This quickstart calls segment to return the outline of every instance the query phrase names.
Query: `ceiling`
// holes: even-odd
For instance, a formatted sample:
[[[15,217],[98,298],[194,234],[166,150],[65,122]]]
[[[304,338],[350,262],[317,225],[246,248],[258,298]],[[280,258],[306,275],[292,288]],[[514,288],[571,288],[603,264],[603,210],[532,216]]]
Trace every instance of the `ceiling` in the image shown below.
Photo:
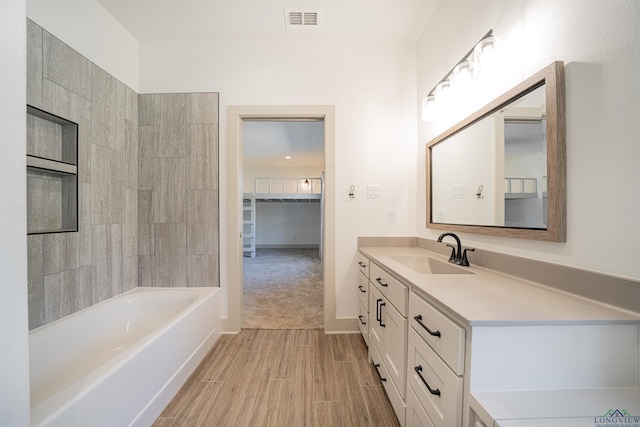
[[[128,31],[140,42],[194,40],[285,40],[290,39],[323,40],[413,41],[417,39],[442,0],[188,0],[97,0],[101,5]],[[244,164],[248,166],[292,167],[324,166],[324,139],[322,122],[245,122],[243,126]],[[287,28],[284,9],[318,12],[319,24],[316,28]],[[291,159],[284,159],[287,154]]]
[[[139,41],[261,39],[351,39],[374,40],[406,40],[415,41],[435,11],[441,0],[263,0],[97,0]],[[316,28],[300,28],[286,29],[284,8],[320,10],[320,25]]]
[[[324,167],[324,122],[320,120],[310,121],[254,121],[244,120],[242,127],[243,151],[243,162],[245,166],[260,167]],[[288,155],[291,159],[285,159]]]

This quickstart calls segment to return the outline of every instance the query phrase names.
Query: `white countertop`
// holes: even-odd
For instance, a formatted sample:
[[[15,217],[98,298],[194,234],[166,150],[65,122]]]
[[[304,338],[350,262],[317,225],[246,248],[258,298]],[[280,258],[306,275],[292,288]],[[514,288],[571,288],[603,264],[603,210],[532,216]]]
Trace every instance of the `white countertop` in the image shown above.
[[[596,419],[604,418],[609,410],[627,411],[632,417],[640,419],[640,388],[602,388],[595,389],[543,390],[488,392],[473,392],[473,398],[497,421],[500,426],[566,426],[570,425],[594,427]]]
[[[460,267],[475,274],[420,274],[390,257],[401,256],[426,256],[445,262],[449,259],[445,256],[416,247],[364,247],[358,248],[361,252],[390,273],[411,286],[411,290],[436,303],[457,317],[461,321],[472,326],[494,326],[534,324],[568,324],[636,322],[640,320],[640,315],[591,300],[476,266]]]

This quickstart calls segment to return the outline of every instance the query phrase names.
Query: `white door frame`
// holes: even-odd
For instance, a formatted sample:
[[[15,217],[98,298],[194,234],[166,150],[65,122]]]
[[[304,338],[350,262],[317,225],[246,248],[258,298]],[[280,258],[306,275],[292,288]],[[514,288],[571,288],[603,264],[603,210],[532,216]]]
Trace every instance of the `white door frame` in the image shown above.
[[[237,332],[241,330],[243,315],[242,228],[242,176],[243,168],[242,125],[243,119],[324,119],[325,182],[325,202],[323,244],[324,249],[323,264],[324,298],[324,328],[326,332],[336,331],[335,270],[335,107],[331,105],[321,105],[319,106],[228,106],[227,117],[227,264],[228,271],[227,286],[228,318],[223,320],[223,330],[227,332]]]

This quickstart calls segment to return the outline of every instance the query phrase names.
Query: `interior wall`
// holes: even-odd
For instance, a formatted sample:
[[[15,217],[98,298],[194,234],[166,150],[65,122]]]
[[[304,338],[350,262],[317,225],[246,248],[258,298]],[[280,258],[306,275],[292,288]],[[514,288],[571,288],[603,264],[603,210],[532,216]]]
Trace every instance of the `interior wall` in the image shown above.
[[[220,157],[226,159],[227,147],[226,115],[228,105],[335,105],[336,116],[335,171],[336,194],[335,273],[325,279],[329,286],[335,286],[336,314],[338,318],[357,318],[356,267],[357,235],[405,235],[414,233],[416,206],[415,120],[416,108],[415,44],[410,42],[387,42],[311,40],[226,40],[222,41],[147,42],[140,44],[140,86],[142,92],[220,91]],[[221,163],[220,177],[221,199],[225,204],[227,181],[227,164]],[[381,198],[366,199],[366,184],[381,185]],[[226,254],[221,255],[221,282],[224,287],[227,280]],[[221,216],[221,244],[225,247],[228,218]],[[395,222],[387,222],[387,208],[395,211]],[[356,196],[351,200],[348,194],[350,185],[355,186]]]
[[[28,236],[28,249],[29,327],[33,329],[138,286],[138,234],[137,230],[138,178],[138,94],[128,87],[30,20],[27,25],[27,103],[33,106],[78,124],[78,231],[70,233],[33,234]]]
[[[55,36],[62,40],[83,56],[91,61],[135,91],[138,91],[139,71],[138,63],[139,51],[139,42],[96,0],[28,0],[27,5],[27,16]]]
[[[218,187],[218,94],[214,93],[140,94],[139,161],[139,201],[137,215],[140,236],[139,243],[139,274],[140,286],[176,287],[187,286],[219,286]]]
[[[26,183],[26,42],[26,16],[24,0],[0,1],[0,200],[0,237],[0,426],[29,426],[30,397],[29,392],[29,355],[27,298]]]
[[[564,60],[566,81],[567,203],[567,242],[552,243],[466,234],[460,237],[466,245],[637,279],[640,275],[636,244],[640,238],[637,216],[640,209],[640,169],[637,165],[640,152],[637,136],[640,132],[640,103],[640,36],[637,24],[640,20],[640,3],[633,0],[606,2],[594,0],[574,1],[513,1],[484,0],[475,2],[461,1],[444,1],[418,40],[418,90],[421,96],[427,93],[466,52],[491,28],[502,40],[507,62],[497,82],[442,123],[418,123],[418,224],[416,234],[433,239],[440,233],[425,228],[426,204],[424,144],[444,129],[468,114],[462,110],[476,109],[555,60]]]
[[[256,205],[256,248],[279,248],[316,247],[320,246],[321,230],[320,202],[302,202],[272,202],[264,203],[259,201]]]

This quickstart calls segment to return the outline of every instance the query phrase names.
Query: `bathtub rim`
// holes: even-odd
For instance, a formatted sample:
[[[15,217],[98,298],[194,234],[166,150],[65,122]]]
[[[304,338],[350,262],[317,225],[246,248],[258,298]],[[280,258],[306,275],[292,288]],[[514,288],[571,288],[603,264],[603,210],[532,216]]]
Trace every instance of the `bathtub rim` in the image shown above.
[[[161,323],[150,333],[126,351],[111,359],[86,375],[78,379],[63,389],[49,396],[30,408],[32,426],[46,425],[74,405],[86,395],[97,388],[113,373],[126,364],[128,360],[140,354],[156,341],[163,331],[169,329],[190,314],[197,308],[211,299],[218,299],[212,303],[217,305],[217,310],[220,310],[220,287],[178,287],[174,288],[160,287],[137,287],[38,328],[41,329],[59,322],[73,320],[71,317],[117,299],[125,299],[132,294],[154,293],[159,291],[164,292],[178,292],[187,290],[191,293],[197,293],[197,298],[173,316]],[[152,400],[146,403],[130,425],[147,425],[137,423],[137,420],[149,418],[145,414],[150,411],[156,418],[204,357],[220,335],[220,312],[215,315],[215,321],[207,335],[164,384],[154,395]]]
[[[119,294],[111,297],[70,314],[45,324],[33,329],[29,330],[29,340],[32,334],[37,335],[37,332],[43,330],[48,327],[51,327],[66,320],[76,317],[92,309],[98,308],[116,299],[124,298],[133,294],[140,294],[152,291],[169,291],[187,290],[197,292],[201,290],[213,290],[215,294],[215,290],[222,289],[219,287],[185,287],[136,287]]]

